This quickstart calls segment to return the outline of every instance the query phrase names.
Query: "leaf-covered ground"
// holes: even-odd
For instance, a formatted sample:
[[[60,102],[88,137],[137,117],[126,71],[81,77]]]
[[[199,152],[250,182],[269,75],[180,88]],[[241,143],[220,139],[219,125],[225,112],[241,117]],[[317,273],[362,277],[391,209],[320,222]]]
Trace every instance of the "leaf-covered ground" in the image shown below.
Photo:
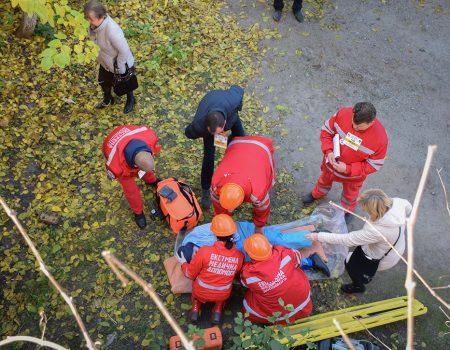
[[[133,284],[123,289],[99,255],[103,249],[110,249],[145,279],[151,282],[175,317],[184,325],[186,311],[190,306],[189,296],[175,296],[171,293],[162,263],[173,252],[174,236],[164,223],[150,222],[146,230],[138,231],[119,185],[106,177],[101,146],[104,137],[116,126],[123,124],[147,124],[156,131],[164,148],[157,158],[157,172],[160,177],[175,176],[185,179],[199,193],[201,142],[190,141],[183,135],[184,128],[192,118],[199,100],[207,90],[238,84],[246,87],[246,80],[257,73],[258,63],[264,52],[258,44],[262,38],[277,37],[277,32],[262,30],[256,24],[246,31],[239,27],[234,19],[224,14],[219,1],[192,0],[188,1],[152,1],[125,0],[107,2],[110,12],[124,30],[136,59],[140,85],[135,112],[129,115],[122,114],[124,100],[108,109],[98,111],[93,108],[101,95],[96,83],[97,66],[72,66],[64,71],[54,70],[47,74],[40,70],[38,56],[52,35],[50,27],[38,26],[36,36],[30,41],[16,39],[13,34],[20,18],[7,1],[0,4],[0,92],[2,102],[0,106],[0,193],[14,209],[57,279],[70,292],[93,339],[106,342],[107,336],[115,334],[114,349],[136,349],[149,346],[164,348],[172,332],[152,302]],[[48,318],[46,338],[77,349],[84,347],[78,329],[66,305],[39,271],[34,259],[5,213],[1,213],[0,278],[0,336],[26,334],[40,337],[39,312],[43,310]],[[289,196],[293,185],[292,176],[280,168],[274,195],[274,208],[271,218],[272,224],[289,221],[305,214]],[[252,94],[246,93],[242,117],[248,133],[263,134],[278,127],[275,119],[268,123],[267,108]],[[330,296],[336,294],[336,283],[329,282],[313,286],[318,301],[315,313],[330,309],[342,301]],[[239,293],[231,299],[223,328],[228,338],[231,333],[233,316],[240,307]],[[39,213],[52,210],[62,216],[59,226],[49,226],[39,221]],[[147,214],[153,205],[153,189],[142,185]],[[250,219],[251,212],[248,208],[238,213],[237,218]],[[307,16],[318,16],[321,10],[319,5],[311,9]],[[212,219],[210,210],[205,215],[203,223]],[[72,0],[72,6],[81,8],[82,2]]]

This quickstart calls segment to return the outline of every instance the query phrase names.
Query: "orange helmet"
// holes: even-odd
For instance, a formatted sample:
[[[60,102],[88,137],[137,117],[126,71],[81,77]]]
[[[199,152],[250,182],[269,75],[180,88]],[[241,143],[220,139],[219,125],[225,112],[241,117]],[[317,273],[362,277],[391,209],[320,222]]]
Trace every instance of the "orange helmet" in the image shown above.
[[[235,223],[231,217],[229,215],[225,214],[219,214],[214,217],[211,224],[211,231],[218,237],[224,237],[233,235],[237,231],[237,227]]]
[[[272,254],[272,246],[264,235],[259,233],[256,233],[249,237],[244,240],[244,248],[247,253],[251,259],[258,261],[262,261],[266,260],[270,258]]]
[[[220,189],[220,195],[219,200],[222,207],[228,210],[232,210],[236,209],[240,205],[241,205],[244,199],[244,191],[241,186],[234,183],[227,183]]]

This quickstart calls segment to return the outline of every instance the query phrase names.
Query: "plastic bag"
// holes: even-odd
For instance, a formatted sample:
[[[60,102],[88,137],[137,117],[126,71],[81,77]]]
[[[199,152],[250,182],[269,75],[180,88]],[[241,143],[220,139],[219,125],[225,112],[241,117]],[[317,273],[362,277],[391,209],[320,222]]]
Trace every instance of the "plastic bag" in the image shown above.
[[[299,226],[308,225],[314,225],[318,231],[328,231],[334,233],[348,233],[343,211],[329,204],[324,204],[317,206],[310,216],[292,222],[269,226],[272,228],[280,230],[284,230]],[[346,257],[348,254],[348,248],[343,245],[333,245],[325,243],[322,243],[323,247],[328,258],[327,266],[329,267],[331,274],[331,279],[342,275],[345,270],[344,262]],[[310,280],[315,280],[326,279],[327,277],[320,272],[313,270],[304,270]]]

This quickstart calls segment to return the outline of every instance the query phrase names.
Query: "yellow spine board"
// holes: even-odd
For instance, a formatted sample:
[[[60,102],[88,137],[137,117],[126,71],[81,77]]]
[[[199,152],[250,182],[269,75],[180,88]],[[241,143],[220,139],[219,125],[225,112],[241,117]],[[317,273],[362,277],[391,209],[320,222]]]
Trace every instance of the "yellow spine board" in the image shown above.
[[[340,334],[333,322],[334,317],[339,322],[345,333],[351,333],[399,321],[407,318],[407,296],[380,301],[316,315],[301,319],[286,327],[289,329],[289,333],[295,340],[294,346],[302,345],[309,341],[315,342],[337,336]],[[426,313],[427,309],[421,302],[415,299],[413,305],[414,309],[413,311],[415,317]],[[288,340],[285,338],[280,340],[280,344],[287,344]],[[243,340],[249,338],[241,334]]]

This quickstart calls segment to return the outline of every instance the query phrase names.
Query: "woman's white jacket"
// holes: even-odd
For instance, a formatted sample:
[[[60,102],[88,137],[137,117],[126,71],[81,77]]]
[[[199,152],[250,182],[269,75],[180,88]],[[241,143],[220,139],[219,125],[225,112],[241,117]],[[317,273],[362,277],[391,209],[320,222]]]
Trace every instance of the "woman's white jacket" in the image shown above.
[[[393,198],[393,205],[382,218],[375,222],[372,222],[373,228],[367,222],[361,230],[353,231],[347,234],[338,234],[323,232],[318,232],[318,241],[333,244],[341,244],[349,247],[354,246],[362,246],[362,249],[367,256],[374,259],[381,259],[385,253],[389,251],[390,247],[376,230],[380,231],[387,239],[393,245],[399,236],[399,227],[401,231],[400,237],[395,247],[401,255],[405,250],[405,230],[406,218],[410,215],[412,208],[411,204],[406,200],[398,198]],[[392,249],[389,254],[380,261],[378,270],[385,270],[394,266],[401,259]]]

